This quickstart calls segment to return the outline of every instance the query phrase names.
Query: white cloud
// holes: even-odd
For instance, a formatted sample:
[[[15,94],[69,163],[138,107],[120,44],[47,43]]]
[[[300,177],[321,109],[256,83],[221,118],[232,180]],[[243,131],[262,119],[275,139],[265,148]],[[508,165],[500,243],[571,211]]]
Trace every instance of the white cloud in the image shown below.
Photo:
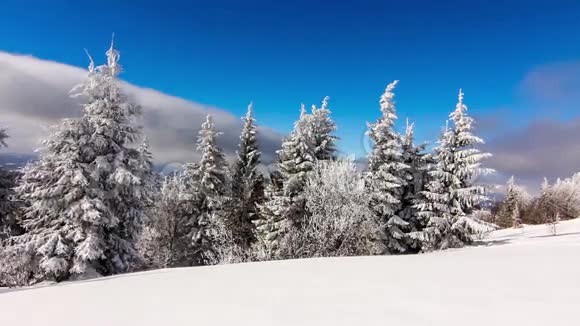
[[[541,65],[536,67],[527,73],[520,85],[519,90],[522,96],[526,97],[538,104],[543,104],[563,106],[567,109],[569,104],[577,105],[580,100],[580,65],[580,61],[573,61],[569,62],[563,62]]]
[[[537,120],[529,124],[526,128],[508,133],[500,136],[487,145],[486,149],[494,154],[490,161],[489,165],[503,174],[506,178],[513,175],[523,183],[530,188],[539,188],[542,179],[546,177],[552,180],[559,177],[569,177],[574,173],[580,171],[580,127],[580,118],[567,122],[562,122],[550,120]]]
[[[86,70],[64,64],[42,60],[30,56],[14,55],[0,51],[0,126],[7,128],[11,137],[9,141],[9,151],[13,153],[29,153],[38,147],[39,142],[47,133],[46,128],[63,118],[79,116],[82,109],[77,100],[70,97],[69,93],[73,86],[81,82],[86,76]],[[229,113],[219,109],[188,101],[153,90],[123,83],[127,95],[143,106],[143,116],[144,130],[150,141],[156,162],[160,165],[192,161],[195,157],[194,148],[194,139],[206,114],[211,113],[214,117],[217,129],[224,132],[220,139],[220,144],[228,154],[233,154],[237,145],[239,133],[241,129],[241,120]],[[275,150],[279,147],[281,135],[271,129],[262,127],[259,131],[259,138],[265,161],[273,160]]]

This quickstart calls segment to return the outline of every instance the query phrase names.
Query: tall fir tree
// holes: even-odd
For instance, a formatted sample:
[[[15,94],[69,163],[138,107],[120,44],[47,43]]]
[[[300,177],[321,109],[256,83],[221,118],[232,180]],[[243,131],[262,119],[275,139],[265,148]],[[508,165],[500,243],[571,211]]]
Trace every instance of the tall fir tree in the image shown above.
[[[255,240],[255,226],[252,221],[258,219],[258,206],[264,202],[264,180],[263,176],[258,169],[261,162],[261,154],[258,147],[257,133],[257,129],[253,115],[253,105],[249,104],[246,116],[243,118],[244,124],[237,153],[237,159],[234,165],[232,176],[232,201],[233,208],[229,223],[231,229],[235,240],[241,247],[248,248]]]
[[[307,114],[305,107],[301,105],[300,118],[295,122],[293,131],[283,140],[281,149],[277,151],[278,157],[276,165],[277,170],[272,174],[265,193],[266,201],[260,206],[260,218],[255,221],[259,243],[269,257],[276,257],[282,239],[287,230],[292,227],[298,227],[307,220],[308,214],[305,203],[304,190],[307,175],[313,168],[316,160],[330,159],[335,156],[335,145],[336,137],[332,134],[336,128],[329,116],[328,104],[328,98],[325,98],[320,109],[313,106],[313,115]]]
[[[121,70],[119,63],[119,53],[112,44],[107,53],[107,64],[96,68],[91,59],[88,80],[74,90],[85,100],[84,113],[80,119],[64,120],[56,132],[45,141],[40,159],[26,168],[18,191],[21,197],[29,203],[23,223],[27,233],[15,241],[30,255],[34,280],[48,279],[63,280],[73,275],[109,275],[129,271],[141,261],[135,247],[147,214],[146,205],[150,202],[147,181],[149,168],[138,148],[132,146],[140,136],[140,128],[134,124],[141,113],[140,107],[128,101],[122,92],[117,77]]]
[[[403,208],[404,187],[407,183],[407,177],[405,173],[410,167],[403,162],[401,143],[401,135],[394,130],[394,125],[397,118],[393,91],[399,81],[394,81],[387,86],[380,100],[381,116],[376,123],[368,125],[367,133],[373,144],[372,150],[368,157],[369,165],[369,170],[367,174],[367,185],[371,194],[371,207],[379,219],[385,223],[385,244],[389,252],[398,253],[405,252],[408,248],[405,229],[409,228],[410,224],[397,215]]]
[[[191,192],[196,195],[199,214],[195,227],[195,234],[192,240],[195,248],[194,258],[195,264],[202,265],[209,264],[212,256],[214,255],[216,244],[213,226],[224,223],[225,215],[224,207],[228,200],[229,175],[225,158],[221,149],[217,143],[217,138],[221,133],[216,131],[212,116],[208,115],[199,132],[196,149],[201,155],[200,163],[190,167]]]
[[[337,127],[330,117],[328,106],[329,97],[325,97],[320,108],[313,106],[311,115],[306,112],[304,105],[301,105],[300,118],[295,122],[293,131],[283,142],[281,148],[278,152],[277,171],[277,178],[281,187],[269,186],[267,201],[261,208],[263,214],[262,218],[276,223],[257,222],[263,225],[277,225],[298,226],[308,218],[308,212],[305,205],[304,190],[307,175],[313,168],[316,161],[336,159],[336,142],[337,138],[334,133]],[[286,207],[279,207],[282,202]],[[276,229],[277,235],[280,230]]]
[[[421,216],[427,220],[427,227],[423,232],[414,234],[423,242],[423,250],[443,249],[463,246],[472,242],[474,234],[490,229],[489,225],[477,219],[473,214],[474,210],[486,199],[486,187],[476,183],[476,179],[480,174],[491,172],[491,170],[482,168],[481,162],[492,155],[482,152],[475,147],[484,141],[472,133],[474,119],[467,115],[467,107],[463,102],[463,93],[460,89],[456,109],[449,115],[454,127],[445,129],[437,147],[434,151],[436,164],[430,173],[431,181],[427,186],[427,190],[423,192],[423,199],[417,205]]]
[[[409,224],[401,229],[405,234],[406,246],[406,252],[418,252],[421,248],[420,243],[409,236],[411,233],[419,231],[423,229],[425,224],[419,215],[415,203],[420,200],[422,191],[423,191],[428,180],[428,174],[432,160],[429,154],[425,152],[426,148],[426,144],[416,145],[414,141],[414,125],[407,122],[406,130],[402,140],[402,162],[408,167],[402,171],[405,182],[402,188],[403,192],[401,199],[402,203],[401,207],[396,215]]]
[[[445,129],[442,132],[436,146],[433,150],[433,158],[435,162],[431,167],[429,174],[430,179],[424,190],[420,195],[416,204],[419,217],[424,221],[425,227],[422,231],[411,234],[420,243],[422,251],[432,251],[440,247],[443,236],[447,230],[441,230],[444,228],[449,228],[449,224],[453,219],[447,187],[443,177],[450,175],[443,170],[447,168],[447,163],[452,157],[450,141],[451,135],[451,131],[446,123]]]
[[[278,151],[278,158],[277,167],[282,183],[282,193],[287,199],[284,201],[289,204],[284,209],[283,215],[290,223],[299,224],[305,219],[307,214],[303,194],[305,183],[307,173],[312,170],[316,159],[312,149],[311,136],[311,117],[301,105],[301,112],[299,120],[295,122],[294,128],[290,135],[283,141],[281,150]]]
[[[100,213],[101,220],[95,220],[87,216],[81,218],[83,233],[87,236],[79,245],[76,251],[82,259],[75,264],[76,272],[84,272],[85,266],[98,256],[100,243],[104,243],[105,247],[100,262],[93,267],[101,274],[109,275],[128,271],[140,259],[135,247],[138,240],[144,223],[147,219],[146,213],[150,200],[149,186],[151,167],[150,154],[132,146],[141,136],[140,127],[136,125],[136,121],[141,115],[141,107],[129,101],[122,91],[117,77],[122,69],[119,63],[120,55],[112,42],[107,54],[107,64],[99,67],[96,80],[90,80],[80,88],[81,94],[88,98],[84,117],[92,132],[90,142],[94,155],[89,162],[92,170],[90,175],[97,193],[91,196],[100,200],[104,205]]]
[[[201,191],[207,196],[209,207],[218,208],[220,197],[226,195],[228,178],[227,165],[222,151],[217,142],[217,137],[221,135],[221,132],[216,131],[213,119],[211,115],[207,115],[206,120],[202,125],[201,131],[199,131],[196,149],[201,155],[199,163],[197,167],[197,172],[199,179]]]
[[[256,227],[256,238],[257,236],[256,251],[260,259],[267,260],[271,260],[277,258],[280,247],[280,243],[284,232],[288,230],[289,222],[286,215],[286,209],[289,205],[289,197],[285,196],[283,192],[283,187],[278,173],[275,171],[270,174],[270,180],[265,190],[265,202],[259,206],[259,218],[253,221]]]

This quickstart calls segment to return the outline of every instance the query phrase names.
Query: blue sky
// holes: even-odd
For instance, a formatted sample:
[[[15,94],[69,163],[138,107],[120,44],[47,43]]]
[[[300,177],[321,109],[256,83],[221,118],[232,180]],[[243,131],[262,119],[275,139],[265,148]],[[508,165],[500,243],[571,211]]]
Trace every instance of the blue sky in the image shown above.
[[[374,121],[378,116],[378,98],[392,79],[400,79],[397,95],[399,116],[415,121],[419,140],[429,140],[436,137],[449,112],[454,107],[458,88],[463,87],[471,113],[482,118],[486,136],[495,137],[500,133],[500,120],[507,117],[518,117],[509,124],[522,129],[539,115],[545,114],[544,105],[521,89],[530,73],[545,66],[577,62],[580,58],[580,2],[557,0],[469,1],[303,1],[175,1],[24,1],[4,0],[0,6],[0,50],[34,56],[82,67],[87,65],[84,47],[97,57],[107,48],[111,33],[115,32],[125,70],[123,78],[137,85],[152,88],[193,101],[216,106],[241,116],[249,101],[253,101],[259,123],[287,133],[298,114],[300,102],[318,104],[325,95],[331,96],[331,108],[339,127],[340,145],[343,152],[363,154],[362,139],[366,121]],[[578,111],[562,110],[555,119],[573,119]],[[574,105],[567,101],[562,107]]]

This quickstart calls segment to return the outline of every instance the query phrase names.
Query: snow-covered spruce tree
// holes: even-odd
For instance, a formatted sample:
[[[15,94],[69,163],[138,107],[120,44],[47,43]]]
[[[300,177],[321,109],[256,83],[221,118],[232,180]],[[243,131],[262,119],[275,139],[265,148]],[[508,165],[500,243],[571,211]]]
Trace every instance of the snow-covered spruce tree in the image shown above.
[[[308,212],[305,205],[304,190],[307,175],[312,169],[317,159],[314,148],[318,148],[320,157],[334,157],[334,137],[330,134],[334,129],[328,117],[329,112],[327,108],[327,104],[323,104],[323,109],[313,109],[313,113],[318,111],[316,120],[320,122],[316,129],[313,116],[306,113],[305,106],[301,105],[300,118],[295,122],[293,131],[283,140],[281,149],[277,151],[278,157],[276,165],[277,170],[272,174],[265,193],[266,201],[260,206],[260,219],[255,221],[257,228],[258,246],[265,259],[278,258],[280,241],[290,228],[298,228],[308,218]],[[315,129],[320,131],[324,128],[328,133],[326,137],[319,136],[318,146],[313,145],[317,142],[313,137]]]
[[[286,202],[288,206],[284,208],[283,216],[292,224],[299,224],[306,218],[307,213],[303,194],[307,173],[312,170],[316,159],[312,150],[311,137],[311,116],[307,114],[302,105],[300,119],[295,122],[294,128],[290,135],[283,141],[281,150],[278,151],[278,157],[277,167],[282,183],[282,194],[287,198]]]
[[[140,107],[128,101],[121,91],[117,77],[121,69],[118,63],[119,54],[112,45],[107,52],[107,64],[95,68],[91,60],[88,80],[74,90],[86,101],[83,117],[76,120],[64,120],[60,127],[44,144],[40,159],[26,168],[18,191],[21,198],[29,203],[23,223],[27,233],[17,239],[17,249],[31,255],[31,268],[33,281],[45,279],[64,280],[73,275],[108,275],[130,271],[140,260],[135,246],[146,218],[146,205],[150,202],[147,183],[148,166],[138,148],[131,147],[140,136],[140,129],[134,124],[140,113]]]
[[[444,177],[451,175],[444,169],[450,169],[447,165],[452,156],[450,141],[452,131],[446,126],[441,135],[438,141],[438,145],[433,151],[433,156],[435,163],[429,172],[430,179],[426,186],[424,191],[420,193],[416,205],[419,217],[425,222],[425,227],[422,231],[411,233],[411,237],[420,243],[422,252],[431,251],[437,249],[441,246],[442,239],[447,232],[454,218],[451,212],[452,208],[451,196]]]
[[[150,204],[151,158],[146,146],[139,148],[131,147],[141,136],[141,129],[135,124],[141,115],[141,108],[128,100],[121,90],[117,77],[121,71],[119,52],[112,45],[107,52],[107,64],[98,68],[97,78],[91,78],[79,88],[81,96],[88,98],[84,117],[91,131],[90,145],[94,155],[88,159],[92,189],[90,196],[95,205],[90,208],[98,211],[91,214],[84,208],[80,216],[81,226],[85,238],[81,241],[75,251],[77,257],[72,270],[76,273],[84,273],[89,265],[100,274],[107,275],[129,271],[139,260],[135,245],[139,237],[144,223],[147,219],[146,212]],[[98,248],[104,243],[104,250]],[[93,261],[100,256],[100,261]]]
[[[460,247],[470,243],[474,240],[474,235],[491,230],[493,226],[476,218],[473,213],[486,198],[486,187],[475,182],[479,174],[492,172],[491,170],[482,168],[481,162],[492,155],[482,152],[475,147],[484,141],[472,133],[474,119],[467,115],[467,108],[463,101],[463,93],[460,89],[456,110],[449,115],[454,127],[445,129],[434,152],[434,158],[436,163],[430,172],[431,180],[422,194],[423,198],[417,205],[419,215],[427,220],[427,227],[421,232],[413,233],[413,237],[423,242],[423,251]]]
[[[337,128],[335,122],[330,117],[330,111],[328,108],[329,97],[328,96],[323,99],[321,107],[317,108],[314,104],[312,107],[312,111],[310,119],[308,136],[312,139],[308,142],[311,144],[314,156],[316,160],[329,160],[336,159],[336,142],[338,138],[334,134]]]
[[[408,240],[406,235],[411,228],[410,223],[402,219],[398,214],[403,208],[404,187],[407,183],[407,171],[411,168],[402,161],[401,135],[394,130],[394,125],[397,118],[393,91],[399,81],[392,81],[387,87],[380,100],[381,116],[376,123],[368,125],[367,133],[373,144],[373,148],[368,157],[369,165],[366,182],[371,198],[370,205],[377,216],[385,225],[385,241],[388,251],[392,253],[402,253],[408,251]]]
[[[285,231],[288,231],[288,221],[286,218],[286,209],[289,205],[290,198],[284,195],[282,181],[276,170],[270,174],[270,179],[265,190],[265,197],[266,201],[262,204],[258,205],[259,211],[258,219],[253,221],[256,228],[256,236],[257,240],[252,249],[255,253],[258,260],[272,260],[278,257],[280,246],[280,241]]]
[[[18,223],[18,218],[20,206],[16,200],[13,188],[16,186],[18,174],[16,171],[12,171],[0,166],[0,248],[1,246],[1,241],[10,236],[20,234],[22,230]],[[0,148],[8,146],[5,141],[8,136],[4,129],[0,129]]]
[[[507,182],[506,189],[505,198],[497,215],[496,220],[496,224],[501,227],[506,228],[513,227],[515,228],[520,226],[521,222],[520,213],[520,209],[522,202],[521,194],[515,182],[513,175]]]
[[[264,202],[264,179],[258,168],[261,162],[261,154],[258,147],[257,134],[257,129],[253,115],[253,107],[250,103],[246,116],[243,118],[244,124],[237,153],[237,159],[234,164],[232,175],[232,210],[228,217],[228,225],[237,244],[244,248],[248,248],[255,240],[255,226],[252,221],[258,219],[258,206]]]
[[[276,193],[287,198],[283,201],[289,206],[281,210],[273,207],[268,211],[279,211],[283,219],[288,219],[289,224],[298,225],[308,216],[305,206],[303,194],[307,173],[311,171],[316,161],[321,160],[330,160],[336,157],[336,144],[337,137],[333,134],[336,129],[335,123],[331,120],[328,105],[329,98],[325,97],[320,108],[312,106],[312,114],[307,114],[304,105],[301,105],[300,118],[295,122],[293,131],[285,139],[282,144],[282,148],[278,151],[277,174],[281,187],[275,191],[269,191],[270,195]],[[274,200],[279,203],[280,198]]]
[[[219,199],[226,194],[227,190],[228,175],[227,166],[223,153],[217,142],[217,137],[222,133],[215,130],[213,119],[211,115],[207,115],[206,120],[202,125],[201,131],[199,131],[196,149],[201,154],[201,158],[197,167],[197,173],[199,180],[201,190],[207,198],[209,207],[219,208]]]
[[[86,154],[89,136],[85,122],[69,119],[63,121],[45,141],[38,161],[29,164],[24,168],[21,182],[17,189],[20,199],[27,203],[22,223],[27,233],[13,239],[14,244],[5,251],[6,257],[19,256],[25,264],[15,265],[12,271],[8,270],[4,273],[11,274],[9,278],[17,278],[21,271],[25,271],[18,281],[26,283],[44,280],[65,280],[70,276],[75,257],[75,249],[83,234],[78,219],[83,207],[91,209],[90,200],[85,194],[90,193],[88,170],[81,159]],[[91,214],[98,215],[98,210],[90,210]]]
[[[362,175],[358,172],[352,160],[345,159],[336,161],[317,161],[313,170],[308,174],[305,190],[306,206],[311,215],[308,220],[297,227],[292,228],[284,237],[281,244],[282,256],[298,258],[342,256],[365,255],[381,254],[384,250],[384,245],[382,239],[382,223],[370,208],[369,203],[369,198]]]
[[[198,208],[200,213],[196,222],[194,236],[192,239],[195,249],[194,258],[194,264],[209,264],[213,259],[218,240],[212,226],[219,226],[221,230],[225,221],[227,210],[223,208],[230,201],[228,197],[229,177],[226,161],[222,152],[217,143],[217,138],[221,133],[214,130],[214,123],[211,116],[207,115],[206,120],[199,131],[196,150],[201,154],[201,158],[199,162],[191,171],[191,191],[196,194]],[[213,221],[213,219],[220,219],[220,221]]]
[[[402,188],[403,192],[401,198],[402,204],[400,210],[395,214],[403,220],[410,224],[402,229],[406,233],[421,231],[426,225],[425,221],[419,216],[417,208],[415,204],[421,200],[421,192],[425,190],[425,187],[429,179],[428,173],[433,162],[431,156],[425,152],[426,144],[415,145],[414,140],[414,125],[407,122],[405,134],[402,139],[402,162],[407,166],[403,171],[403,177],[405,182]],[[406,252],[418,252],[421,248],[421,243],[410,237],[406,236],[405,238],[408,247]]]

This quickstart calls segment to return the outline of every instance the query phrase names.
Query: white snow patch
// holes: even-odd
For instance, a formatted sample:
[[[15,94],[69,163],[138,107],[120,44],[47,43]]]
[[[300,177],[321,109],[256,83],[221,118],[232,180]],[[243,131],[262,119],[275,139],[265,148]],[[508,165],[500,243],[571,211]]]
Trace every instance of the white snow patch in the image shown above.
[[[437,325],[453,326],[458,325],[577,325],[580,298],[580,219],[559,223],[557,236],[553,236],[550,226],[526,226],[522,229],[497,231],[478,247],[421,255],[315,259],[162,270],[0,293],[0,325],[269,325],[392,325],[396,326]]]

